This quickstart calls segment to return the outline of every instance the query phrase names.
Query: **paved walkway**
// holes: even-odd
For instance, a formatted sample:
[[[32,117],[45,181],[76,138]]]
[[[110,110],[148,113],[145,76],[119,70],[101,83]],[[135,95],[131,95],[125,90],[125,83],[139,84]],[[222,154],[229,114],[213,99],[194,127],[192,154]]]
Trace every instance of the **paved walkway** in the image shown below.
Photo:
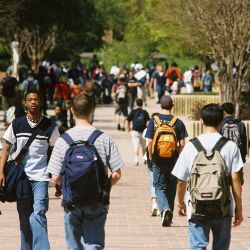
[[[125,162],[125,166],[122,172],[122,179],[117,185],[113,187],[111,202],[106,228],[106,250],[113,250],[121,249],[128,250],[144,249],[151,250],[163,249],[167,250],[174,249],[188,249],[188,240],[187,236],[188,230],[186,218],[180,217],[174,213],[173,224],[171,228],[162,228],[160,225],[160,217],[150,217],[150,202],[148,180],[147,170],[146,166],[142,164],[142,159],[140,165],[136,167],[132,166],[133,158],[133,152],[129,134],[128,132],[124,132],[116,131],[116,125],[114,121],[114,108],[109,106],[103,107],[97,107],[94,125],[106,132],[113,137],[117,144]],[[1,202],[0,207],[3,213],[0,217],[0,250],[16,250],[20,247],[18,218],[16,210],[15,204],[2,204]],[[49,191],[50,195],[50,208],[47,215],[48,219],[49,238],[51,245],[51,249],[58,250],[62,250],[66,249],[63,224],[63,212],[60,203],[60,199],[54,197],[54,189],[52,186]],[[250,164],[247,164],[245,173],[244,200],[244,222],[240,227],[232,229],[232,241],[230,249],[237,250],[250,249],[250,182]],[[160,108],[155,105],[153,100],[151,100],[148,110],[152,113]],[[0,138],[5,130],[0,127]],[[208,249],[212,249],[210,244]]]

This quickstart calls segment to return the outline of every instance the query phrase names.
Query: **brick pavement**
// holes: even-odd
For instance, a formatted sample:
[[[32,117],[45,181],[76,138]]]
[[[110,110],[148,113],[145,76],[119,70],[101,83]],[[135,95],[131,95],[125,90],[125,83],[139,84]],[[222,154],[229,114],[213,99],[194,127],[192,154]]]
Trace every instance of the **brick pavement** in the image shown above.
[[[180,217],[174,213],[173,224],[171,228],[162,228],[160,225],[160,217],[150,217],[150,202],[148,180],[147,169],[142,163],[136,167],[132,166],[133,158],[133,153],[131,141],[128,133],[115,130],[116,126],[114,119],[113,107],[107,106],[97,107],[95,118],[95,126],[103,130],[112,136],[115,140],[117,144],[125,162],[125,166],[122,172],[122,179],[117,185],[113,187],[110,208],[106,228],[106,249],[111,250],[122,249],[126,250],[141,249],[150,250],[163,249],[167,250],[174,249],[188,249],[188,241],[187,234],[188,230],[186,218]],[[0,250],[15,250],[20,248],[18,219],[15,204],[2,204],[1,202],[0,207],[3,213],[0,217]],[[54,187],[49,188],[50,198],[50,208],[47,215],[48,219],[49,238],[51,245],[51,249],[58,250],[62,250],[66,249],[63,224],[63,213],[60,204],[60,199],[54,197]],[[247,164],[245,175],[246,182],[244,188],[244,193],[243,197],[244,203],[244,222],[240,227],[232,229],[232,241],[230,249],[237,250],[250,249],[250,186],[249,182],[250,178],[250,164]],[[157,107],[151,99],[148,109],[151,113],[158,110]],[[5,130],[0,126],[0,138]],[[211,250],[211,245],[207,248]]]

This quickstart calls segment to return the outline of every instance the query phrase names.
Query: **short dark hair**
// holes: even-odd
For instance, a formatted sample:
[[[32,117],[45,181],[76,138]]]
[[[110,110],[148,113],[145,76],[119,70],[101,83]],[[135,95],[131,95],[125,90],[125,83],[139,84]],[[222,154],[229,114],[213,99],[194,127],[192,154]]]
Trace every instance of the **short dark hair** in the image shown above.
[[[224,103],[221,105],[223,110],[228,114],[232,115],[234,113],[235,109],[233,103],[229,102],[225,102],[227,103]]]
[[[143,100],[141,99],[137,99],[136,102],[137,106],[142,107],[143,105]]]
[[[177,63],[175,62],[173,62],[171,66],[174,67],[178,67]]]
[[[75,114],[76,118],[85,118],[89,116],[94,109],[94,105],[89,95],[85,93],[80,93],[73,98],[72,103],[72,107]]]
[[[31,94],[32,93],[37,94],[38,95],[40,100],[41,100],[41,92],[38,90],[29,90],[25,93],[24,98],[25,102],[26,100],[27,95]]]
[[[217,128],[223,120],[223,111],[222,107],[218,104],[208,104],[203,107],[201,111],[201,117],[204,123],[204,125],[209,126],[211,126]]]

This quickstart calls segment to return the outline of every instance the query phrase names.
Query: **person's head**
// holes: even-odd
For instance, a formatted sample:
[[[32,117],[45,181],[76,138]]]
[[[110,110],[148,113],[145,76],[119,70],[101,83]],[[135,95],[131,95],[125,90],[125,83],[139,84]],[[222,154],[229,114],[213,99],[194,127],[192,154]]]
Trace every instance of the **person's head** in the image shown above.
[[[27,91],[24,97],[25,107],[27,108],[28,112],[32,113],[36,113],[40,112],[41,108],[41,95],[39,91],[35,90],[29,90],[31,91]]]
[[[34,75],[34,74],[33,70],[28,70],[28,75],[29,77],[33,77]]]
[[[213,127],[216,128],[220,125],[223,120],[223,111],[222,107],[218,104],[208,104],[203,107],[201,111],[201,118],[205,126]]]
[[[158,72],[162,72],[163,70],[162,66],[161,65],[157,65],[156,68],[157,73]]]
[[[229,102],[225,102],[227,103],[223,103],[221,106],[223,110],[226,114],[232,115],[234,113],[235,109],[233,103]]]
[[[194,70],[199,70],[199,66],[197,65],[195,65],[194,68]]]
[[[54,110],[55,114],[56,115],[60,115],[62,111],[62,110],[60,106],[56,106]]]
[[[160,102],[161,108],[167,110],[171,110],[173,106],[173,101],[171,97],[172,96],[166,95],[165,95],[161,97]]]
[[[143,100],[142,99],[138,99],[136,100],[136,104],[138,107],[142,107],[143,105]]]
[[[63,72],[62,72],[60,76],[59,81],[60,83],[64,82],[62,83],[67,83],[68,79],[67,74]]]
[[[134,77],[134,70],[130,70],[129,73],[129,77],[132,78]]]
[[[175,62],[173,62],[171,66],[174,67],[178,67],[177,63]]]
[[[94,105],[89,95],[84,93],[80,93],[73,98],[72,102],[72,106],[73,112],[75,115],[77,119],[84,119],[88,120],[91,114],[93,113],[94,109]]]

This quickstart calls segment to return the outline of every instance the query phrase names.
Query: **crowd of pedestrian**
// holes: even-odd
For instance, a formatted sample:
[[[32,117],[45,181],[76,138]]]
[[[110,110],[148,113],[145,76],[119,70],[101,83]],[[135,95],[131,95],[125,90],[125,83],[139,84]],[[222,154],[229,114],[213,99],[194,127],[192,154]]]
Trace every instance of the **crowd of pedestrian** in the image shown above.
[[[140,166],[140,149],[143,162],[148,167],[150,191],[152,205],[151,216],[160,215],[162,227],[170,227],[173,222],[173,214],[176,200],[179,215],[188,217],[190,249],[205,249],[208,243],[209,231],[213,231],[213,250],[229,249],[232,218],[234,216],[234,225],[239,226],[243,220],[242,209],[243,164],[246,157],[246,129],[243,123],[233,117],[235,107],[230,103],[205,105],[200,112],[204,127],[204,133],[186,144],[188,135],[184,122],[172,113],[174,103],[171,96],[179,94],[184,87],[187,93],[199,91],[211,91],[214,80],[214,75],[209,67],[203,74],[197,65],[183,74],[176,63],[164,67],[151,63],[144,67],[141,63],[131,64],[129,68],[123,67],[113,67],[108,75],[102,62],[94,55],[88,69],[78,61],[74,62],[70,68],[44,62],[37,73],[21,71],[19,82],[8,72],[2,82],[2,101],[6,128],[0,161],[0,193],[6,191],[7,179],[6,174],[11,157],[22,172],[21,176],[17,181],[17,190],[22,184],[22,192],[17,192],[16,198],[20,224],[21,249],[51,249],[48,238],[46,213],[48,209],[48,185],[50,181],[56,184],[56,195],[60,196],[62,191],[62,205],[64,209],[64,219],[65,233],[68,249],[103,249],[105,245],[105,229],[111,186],[117,183],[121,177],[121,170],[124,164],[116,145],[112,138],[92,126],[96,103],[110,104],[114,100],[118,131],[131,131],[131,139],[134,150],[134,166]],[[153,98],[156,90],[159,109],[151,117],[147,110],[147,98]],[[51,118],[46,117],[48,105],[54,105],[55,113]]]

